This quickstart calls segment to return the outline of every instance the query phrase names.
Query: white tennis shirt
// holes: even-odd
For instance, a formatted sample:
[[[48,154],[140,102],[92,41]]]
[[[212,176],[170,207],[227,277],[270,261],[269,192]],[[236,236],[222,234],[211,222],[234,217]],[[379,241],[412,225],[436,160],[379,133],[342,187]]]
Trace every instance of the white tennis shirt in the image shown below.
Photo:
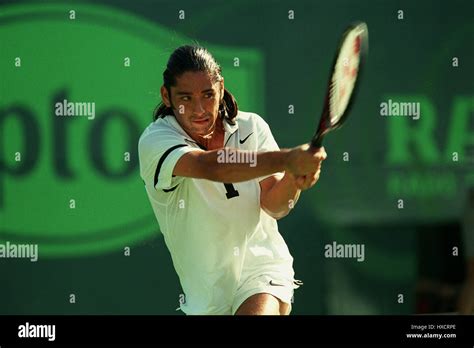
[[[231,304],[242,274],[258,276],[262,271],[283,272],[291,278],[294,274],[292,266],[293,259],[278,229],[277,222],[260,208],[260,183],[265,177],[229,185],[209,180],[172,176],[174,167],[180,157],[190,151],[202,151],[192,138],[182,129],[174,116],[166,116],[155,121],[146,128],[139,140],[139,151],[140,171],[147,193],[185,294],[185,301],[181,305],[181,309],[188,314],[210,314],[217,313]],[[261,152],[279,150],[268,125],[261,117],[255,114],[239,111],[233,126],[223,121],[225,132],[224,143],[227,148],[242,149]]]

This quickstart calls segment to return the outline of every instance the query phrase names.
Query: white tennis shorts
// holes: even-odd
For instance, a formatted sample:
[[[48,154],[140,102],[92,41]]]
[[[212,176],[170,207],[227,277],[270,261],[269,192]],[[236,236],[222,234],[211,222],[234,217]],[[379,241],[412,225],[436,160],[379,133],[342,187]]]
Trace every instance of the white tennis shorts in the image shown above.
[[[235,313],[243,303],[246,300],[253,295],[260,293],[267,293],[273,295],[281,301],[289,305],[288,315],[291,311],[294,293],[294,290],[298,288],[302,283],[301,281],[293,279],[292,277],[288,277],[281,273],[264,273],[260,275],[251,277],[243,277],[237,289],[232,306],[231,314],[235,314]]]

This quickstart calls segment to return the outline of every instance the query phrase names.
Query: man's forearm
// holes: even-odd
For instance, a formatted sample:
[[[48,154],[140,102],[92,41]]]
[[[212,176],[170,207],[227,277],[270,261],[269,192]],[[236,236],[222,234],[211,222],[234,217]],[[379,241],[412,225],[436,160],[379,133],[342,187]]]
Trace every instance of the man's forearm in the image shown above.
[[[285,172],[285,175],[282,179],[275,183],[271,189],[267,192],[261,203],[262,207],[267,213],[275,218],[281,218],[287,215],[296,203],[300,195],[301,191],[296,186],[293,178],[291,178],[289,174]]]
[[[253,153],[249,151],[230,149],[221,149],[217,150],[207,151],[198,157],[202,167],[202,178],[218,182],[233,183],[251,180],[256,178],[283,171],[286,169],[286,165],[288,150],[274,151],[269,152]],[[246,163],[229,163],[239,161]],[[229,152],[232,151],[233,155]]]

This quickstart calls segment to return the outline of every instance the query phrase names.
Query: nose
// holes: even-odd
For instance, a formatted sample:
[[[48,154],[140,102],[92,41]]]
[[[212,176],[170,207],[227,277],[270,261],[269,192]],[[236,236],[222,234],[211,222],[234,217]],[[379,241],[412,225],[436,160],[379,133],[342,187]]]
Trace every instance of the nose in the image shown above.
[[[193,112],[196,116],[200,116],[204,114],[205,112],[205,111],[200,100],[198,100],[194,103],[193,108]]]

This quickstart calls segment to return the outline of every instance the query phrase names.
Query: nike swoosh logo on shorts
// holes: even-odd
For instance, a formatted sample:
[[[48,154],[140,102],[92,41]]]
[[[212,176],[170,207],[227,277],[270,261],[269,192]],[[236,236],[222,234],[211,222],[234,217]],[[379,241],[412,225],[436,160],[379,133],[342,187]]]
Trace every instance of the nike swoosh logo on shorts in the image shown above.
[[[285,286],[282,284],[274,283],[273,280],[270,280],[269,283],[269,285],[274,286]]]
[[[240,144],[243,144],[253,133],[254,132],[251,133],[245,138],[243,140],[239,140]]]

